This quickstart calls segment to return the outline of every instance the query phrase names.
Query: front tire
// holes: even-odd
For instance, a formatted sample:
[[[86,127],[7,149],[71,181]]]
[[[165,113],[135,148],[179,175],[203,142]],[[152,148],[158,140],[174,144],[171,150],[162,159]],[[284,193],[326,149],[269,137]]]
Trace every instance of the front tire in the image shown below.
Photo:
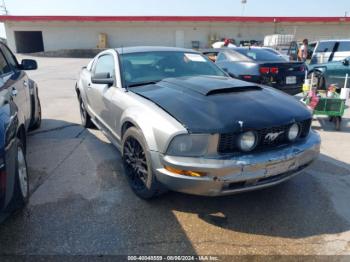
[[[161,186],[153,173],[152,165],[151,161],[144,138],[140,130],[136,129],[134,126],[128,129],[123,137],[122,143],[123,163],[124,171],[128,180],[130,186],[134,193],[139,197],[143,199],[150,199],[155,197],[161,194]]]
[[[21,142],[18,139],[17,154],[16,159],[15,176],[14,191],[13,196],[11,202],[9,206],[9,211],[11,212],[19,209],[22,208],[28,203],[29,199],[29,180],[27,164],[24,152],[24,148]]]

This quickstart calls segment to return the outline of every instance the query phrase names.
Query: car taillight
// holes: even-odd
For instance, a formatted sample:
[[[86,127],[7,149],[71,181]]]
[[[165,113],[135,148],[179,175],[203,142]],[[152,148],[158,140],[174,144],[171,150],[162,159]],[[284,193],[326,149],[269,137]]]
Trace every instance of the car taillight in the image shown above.
[[[260,73],[263,74],[269,74],[270,72],[270,68],[268,67],[260,67]]]
[[[252,79],[252,76],[250,75],[243,75],[243,77],[242,75],[243,79],[248,79],[248,80]]]
[[[270,67],[270,72],[273,74],[278,74],[279,70],[277,67],[272,67],[271,69]]]

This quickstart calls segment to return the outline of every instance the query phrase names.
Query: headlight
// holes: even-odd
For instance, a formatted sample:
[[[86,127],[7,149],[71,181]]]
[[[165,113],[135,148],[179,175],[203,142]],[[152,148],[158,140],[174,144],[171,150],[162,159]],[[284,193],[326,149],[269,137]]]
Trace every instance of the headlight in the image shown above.
[[[257,141],[257,137],[255,133],[251,131],[249,131],[240,135],[238,142],[238,146],[241,151],[247,152],[251,151],[256,147]]]
[[[173,138],[167,149],[167,155],[178,156],[191,156],[196,157],[205,155],[207,153],[210,137],[210,135],[200,134],[187,134],[185,135],[179,135]]]
[[[289,129],[288,133],[288,137],[289,141],[293,141],[297,139],[299,135],[300,131],[300,129],[299,125],[295,123],[295,124],[292,125]]]

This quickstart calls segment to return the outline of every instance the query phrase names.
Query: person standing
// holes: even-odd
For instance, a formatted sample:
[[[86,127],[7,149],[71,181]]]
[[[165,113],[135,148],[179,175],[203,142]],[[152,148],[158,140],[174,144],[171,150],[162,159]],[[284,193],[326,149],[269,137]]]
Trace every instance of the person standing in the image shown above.
[[[298,60],[304,62],[307,60],[308,56],[308,39],[304,39],[303,42],[302,46],[299,48],[298,55]]]
[[[230,43],[231,43],[230,39],[225,39],[224,42],[223,47],[229,47]]]

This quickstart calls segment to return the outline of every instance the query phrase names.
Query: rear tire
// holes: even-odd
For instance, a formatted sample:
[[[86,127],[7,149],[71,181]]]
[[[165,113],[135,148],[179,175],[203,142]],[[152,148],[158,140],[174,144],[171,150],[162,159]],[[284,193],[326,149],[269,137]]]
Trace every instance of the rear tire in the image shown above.
[[[84,103],[81,97],[79,95],[78,100],[79,100],[80,114],[81,118],[82,126],[86,128],[90,128],[93,127],[93,122],[92,124],[91,118],[89,114],[86,110],[85,104]]]
[[[153,172],[151,160],[148,152],[146,143],[144,138],[142,132],[134,127],[128,129],[123,137],[122,143],[123,163],[124,172],[128,180],[130,186],[134,193],[139,197],[143,199],[150,199],[155,197],[163,193],[161,186]]]
[[[24,148],[21,142],[18,139],[17,154],[16,159],[15,176],[14,191],[13,196],[11,202],[9,206],[9,211],[12,212],[21,208],[22,208],[28,203],[29,199],[29,181],[28,170],[25,156],[24,152]]]

